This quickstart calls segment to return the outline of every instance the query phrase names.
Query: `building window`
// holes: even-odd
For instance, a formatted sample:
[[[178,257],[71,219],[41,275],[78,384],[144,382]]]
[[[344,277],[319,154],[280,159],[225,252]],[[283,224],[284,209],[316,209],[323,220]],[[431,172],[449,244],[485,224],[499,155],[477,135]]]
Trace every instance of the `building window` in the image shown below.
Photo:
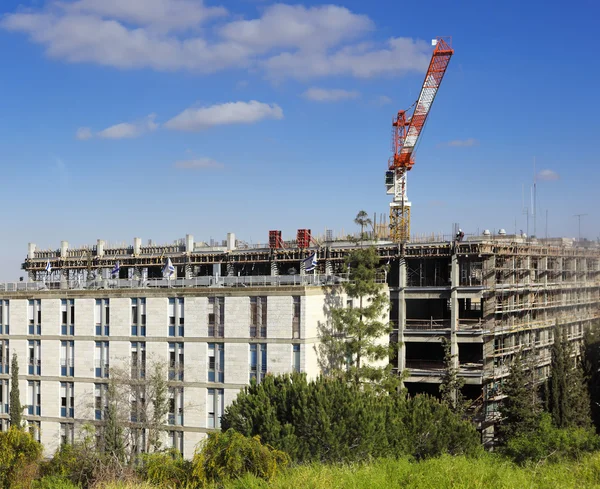
[[[27,427],[29,432],[33,439],[37,441],[37,442],[41,442],[41,421],[29,420],[27,422]]]
[[[108,384],[100,384],[96,383],[98,384],[94,384],[95,400],[95,420],[102,420],[105,418],[105,414],[107,407],[107,398]]]
[[[267,332],[267,297],[250,297],[250,337],[255,338],[266,338]]]
[[[0,379],[0,414],[9,414],[9,397],[10,393],[9,380],[7,379]]]
[[[168,434],[170,448],[178,450],[183,455],[183,431],[169,431]]]
[[[293,296],[293,305],[292,328],[292,338],[296,339],[300,338],[301,309],[301,297],[297,296]]]
[[[72,445],[74,442],[74,423],[60,423],[60,441],[61,445]]]
[[[131,336],[146,336],[146,298],[131,298]]]
[[[41,344],[40,340],[28,340],[28,375],[41,375]]]
[[[169,343],[169,380],[183,381],[184,377],[184,343],[178,342],[180,343]]]
[[[131,342],[131,377],[134,379],[141,379],[145,378],[146,370],[146,342]]]
[[[180,426],[183,425],[183,387],[169,387],[168,420],[168,424],[172,425],[176,425]]]
[[[208,337],[224,337],[224,322],[225,318],[224,301],[224,297],[209,297],[208,302]]]
[[[250,381],[254,380],[257,382],[261,382],[264,378],[267,368],[267,344],[250,344]]]
[[[220,343],[208,343],[208,382],[215,382],[224,383],[224,344]]]
[[[95,320],[95,336],[110,336],[110,304],[109,299],[96,299],[95,304],[94,314]]]
[[[28,383],[28,391],[27,395],[28,401],[28,415],[41,416],[41,392],[40,381],[33,381],[29,380]]]
[[[75,312],[74,299],[61,299],[61,335],[74,335],[74,326]]]
[[[61,411],[60,416],[63,417],[74,418],[74,384],[71,382],[60,382]]]
[[[292,370],[295,372],[300,372],[300,351],[301,345],[299,344],[294,344],[293,346],[293,350],[292,355],[293,353],[292,362]]]
[[[9,300],[0,300],[0,335],[6,335],[10,334],[9,321]]]
[[[221,417],[223,413],[224,403],[224,389],[218,389],[208,388],[207,409],[208,416],[207,423],[207,427],[213,429],[217,429],[221,427]]]
[[[74,376],[74,341],[70,340],[62,340],[61,343],[60,359],[61,369],[61,376],[67,376],[71,377]]]
[[[39,299],[28,300],[28,335],[41,335],[41,300]]]
[[[98,378],[108,378],[109,374],[109,342],[105,341],[99,341],[95,343],[95,376]]]
[[[11,361],[9,355],[9,340],[0,340],[0,374],[9,374],[9,367]]]
[[[183,337],[184,335],[184,298],[169,298],[168,309],[169,322],[168,329],[168,333],[170,337],[176,337],[174,336]]]
[[[145,407],[146,403],[145,394],[145,390],[143,385],[132,385],[131,398],[130,420],[132,423],[143,422],[145,418]]]

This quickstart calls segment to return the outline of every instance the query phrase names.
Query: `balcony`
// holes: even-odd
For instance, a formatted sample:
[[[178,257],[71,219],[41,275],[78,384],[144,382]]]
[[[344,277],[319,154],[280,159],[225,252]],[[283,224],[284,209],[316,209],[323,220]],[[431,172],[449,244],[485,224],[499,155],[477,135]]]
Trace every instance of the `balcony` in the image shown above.
[[[449,330],[451,323],[449,319],[437,319],[432,318],[428,319],[407,319],[406,322],[405,330],[428,331],[432,331]]]

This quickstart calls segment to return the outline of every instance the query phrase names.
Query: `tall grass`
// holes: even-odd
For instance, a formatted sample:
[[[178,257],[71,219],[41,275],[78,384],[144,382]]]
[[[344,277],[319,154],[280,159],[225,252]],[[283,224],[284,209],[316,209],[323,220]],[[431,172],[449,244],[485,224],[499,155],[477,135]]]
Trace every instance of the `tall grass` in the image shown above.
[[[357,489],[361,488],[380,489],[396,488],[411,489],[558,489],[566,488],[587,489],[600,488],[600,453],[585,457],[578,462],[568,462],[553,464],[540,464],[523,467],[519,467],[500,457],[489,455],[476,459],[446,456],[417,463],[410,462],[406,460],[379,460],[369,464],[349,466],[339,466],[315,465],[298,467],[287,470],[269,483],[252,477],[246,477],[226,484],[225,489],[291,489]]]

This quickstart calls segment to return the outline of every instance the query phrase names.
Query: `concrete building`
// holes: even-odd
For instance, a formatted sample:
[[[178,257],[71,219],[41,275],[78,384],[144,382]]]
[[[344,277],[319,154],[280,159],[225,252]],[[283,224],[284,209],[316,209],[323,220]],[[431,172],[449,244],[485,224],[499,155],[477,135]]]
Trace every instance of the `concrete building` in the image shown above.
[[[331,300],[329,285],[345,281],[342,264],[357,243],[330,240],[314,247],[304,231],[301,239],[283,244],[275,233],[268,245],[249,246],[236,240],[232,234],[221,244],[196,243],[190,235],[172,245],[142,245],[138,237],[132,245],[110,246],[99,240],[96,246],[71,249],[65,241],[58,250],[38,250],[32,243],[23,266],[31,281],[0,285],[1,327],[0,412],[7,413],[10,353],[19,354],[21,387],[27,422],[36,429],[48,452],[62,441],[72,439],[79,423],[96,420],[110,368],[152,358],[163,359],[173,370],[185,365],[183,378],[171,374],[171,396],[167,441],[189,457],[206,432],[218,426],[220,414],[252,377],[300,370],[312,377],[319,373],[316,351],[319,325],[326,322]],[[490,442],[509,362],[519,351],[531,359],[540,381],[548,375],[553,326],[558,322],[572,342],[579,343],[586,328],[600,320],[600,248],[550,244],[514,237],[485,235],[458,242],[447,240],[400,245],[380,240],[375,245],[387,272],[385,276],[391,300],[390,319],[396,327],[389,340],[397,344],[397,356],[389,359],[398,370],[408,372],[405,384],[409,391],[437,393],[443,366],[442,338],[449,340],[459,373],[465,380],[464,394],[473,401],[484,440]],[[318,268],[308,275],[304,270],[314,252]],[[171,280],[162,278],[166,264],[174,266]],[[4,427],[8,414],[0,414]],[[338,303],[347,304],[342,295]]]

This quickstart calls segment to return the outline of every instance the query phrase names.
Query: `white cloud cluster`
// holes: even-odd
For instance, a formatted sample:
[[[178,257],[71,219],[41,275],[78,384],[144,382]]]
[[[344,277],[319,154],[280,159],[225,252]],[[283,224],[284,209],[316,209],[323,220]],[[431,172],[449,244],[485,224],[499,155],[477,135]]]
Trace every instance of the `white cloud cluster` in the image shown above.
[[[154,131],[159,128],[159,124],[155,122],[156,114],[150,114],[145,119],[134,122],[125,122],[116,124],[102,130],[94,134],[90,127],[80,127],[76,132],[76,138],[80,140],[88,140],[94,137],[106,139],[129,139],[138,137],[148,132]]]
[[[429,61],[430,48],[427,43],[406,38],[390,38],[385,45],[363,40],[374,28],[373,20],[342,7],[333,5],[311,6],[274,4],[266,7],[257,19],[225,21],[209,29],[205,28],[208,22],[225,18],[229,13],[222,7],[206,7],[201,0],[78,0],[73,2],[47,0],[45,7],[5,14],[0,23],[4,30],[26,33],[32,41],[43,46],[49,56],[71,62],[88,62],[125,69],[148,68],[163,71],[188,70],[200,73],[212,73],[225,69],[249,67],[263,69],[270,78],[307,78],[336,75],[347,75],[363,78],[425,70]]]
[[[267,104],[253,100],[249,102],[232,102],[204,107],[190,107],[166,122],[163,127],[173,130],[191,132],[204,130],[214,126],[236,124],[251,124],[264,119],[283,119],[283,110],[276,104]],[[155,122],[156,114],[151,114],[144,119],[136,122],[127,122],[119,123],[95,133],[88,127],[80,127],[76,132],[75,137],[80,140],[86,140],[96,137],[106,139],[122,139],[135,138],[158,129],[160,125]],[[194,160],[194,164],[198,165],[200,160]],[[189,165],[191,160],[186,162]]]
[[[542,181],[555,181],[560,179],[560,175],[556,172],[552,170],[548,169],[544,169],[537,174],[537,178]]]
[[[305,91],[303,95],[306,99],[319,102],[335,102],[350,99],[358,98],[360,94],[358,91],[351,91],[340,89],[327,89],[312,87]]]
[[[253,100],[249,102],[233,102],[215,105],[208,107],[188,108],[165,123],[165,127],[169,129],[184,131],[200,131],[215,126],[233,124],[249,124],[265,119],[283,119],[283,110],[277,104],[267,104]]]

